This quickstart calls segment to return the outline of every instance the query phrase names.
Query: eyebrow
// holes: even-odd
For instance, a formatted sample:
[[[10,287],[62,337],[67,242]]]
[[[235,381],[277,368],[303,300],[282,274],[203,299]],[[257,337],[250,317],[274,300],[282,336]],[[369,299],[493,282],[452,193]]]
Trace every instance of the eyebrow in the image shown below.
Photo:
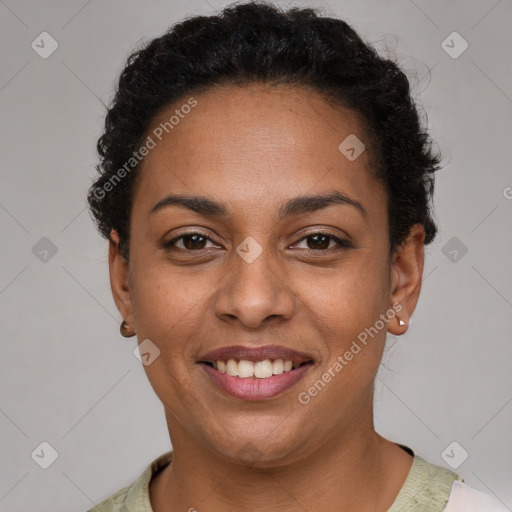
[[[335,191],[331,193],[322,195],[308,195],[296,197],[289,200],[281,206],[278,212],[278,218],[280,221],[293,216],[324,209],[332,205],[346,205],[354,207],[366,218],[369,215],[360,202],[345,195],[338,191]],[[156,203],[150,211],[150,215],[167,207],[174,206],[189,209],[203,216],[226,217],[230,214],[224,204],[208,198],[199,196],[173,195],[168,195]]]

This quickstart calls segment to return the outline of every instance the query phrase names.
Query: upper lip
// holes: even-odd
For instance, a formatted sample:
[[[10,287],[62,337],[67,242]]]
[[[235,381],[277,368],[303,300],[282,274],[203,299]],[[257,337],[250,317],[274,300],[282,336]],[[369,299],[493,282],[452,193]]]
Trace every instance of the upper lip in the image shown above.
[[[293,363],[300,364],[314,360],[310,355],[283,346],[270,344],[255,347],[240,345],[222,347],[209,352],[203,355],[199,358],[199,362],[214,362],[218,360],[226,360],[230,359],[243,360],[241,359],[255,362],[267,359],[272,360],[281,359],[285,361],[290,359]]]

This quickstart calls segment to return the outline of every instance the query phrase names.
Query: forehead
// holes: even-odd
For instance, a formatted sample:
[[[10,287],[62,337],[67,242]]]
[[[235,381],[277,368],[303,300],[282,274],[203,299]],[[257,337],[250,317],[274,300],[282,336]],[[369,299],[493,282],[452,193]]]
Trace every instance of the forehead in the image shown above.
[[[369,169],[369,151],[364,151],[353,161],[339,147],[346,140],[359,140],[368,148],[363,124],[356,112],[328,104],[319,94],[307,89],[279,86],[254,85],[243,87],[228,86],[212,89],[192,96],[196,103],[193,108],[181,108],[190,103],[188,95],[160,112],[151,124],[147,134],[156,143],[142,163],[135,203],[152,202],[151,207],[163,194],[173,192],[196,195],[208,195],[233,203],[246,203],[249,195],[254,201],[270,202],[288,196],[337,189],[365,203],[379,186]]]

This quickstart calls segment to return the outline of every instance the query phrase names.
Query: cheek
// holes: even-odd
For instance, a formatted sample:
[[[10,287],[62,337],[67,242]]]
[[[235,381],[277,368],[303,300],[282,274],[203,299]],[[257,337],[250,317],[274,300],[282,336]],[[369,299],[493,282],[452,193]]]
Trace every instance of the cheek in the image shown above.
[[[200,298],[210,287],[205,284],[197,283],[197,277],[186,279],[177,272],[173,272],[169,266],[156,261],[154,257],[147,256],[138,260],[144,264],[133,266],[132,281],[132,301],[136,331],[140,344],[149,339],[154,345],[148,345],[156,355],[151,363],[143,366],[149,382],[158,398],[172,410],[178,407],[185,407],[187,402],[180,391],[190,386],[190,370],[195,367],[195,360],[191,355],[192,347],[197,345],[193,338],[197,336],[199,323],[204,320],[204,313],[200,314]]]
[[[157,264],[153,264],[147,259],[145,265],[139,266],[133,273],[132,303],[134,316],[134,321],[139,342],[148,339],[157,346],[161,354],[157,361],[161,364],[165,361],[165,368],[170,373],[174,375],[180,374],[178,368],[186,363],[191,358],[187,356],[187,347],[195,346],[191,338],[197,330],[197,326],[201,319],[198,310],[199,290],[209,289],[202,286],[196,287],[194,282],[177,279],[168,268]],[[150,380],[167,378],[165,370],[152,366],[144,366]]]
[[[354,368],[364,366],[373,370],[379,366],[388,325],[379,318],[389,309],[389,291],[386,270],[376,257],[362,254],[359,262],[355,260],[330,278],[311,281],[305,301],[311,321],[315,323],[329,351],[329,365],[333,364],[339,356],[343,357],[352,372]]]
[[[360,253],[339,267],[339,270],[323,277],[315,276],[307,280],[308,288],[303,290],[304,299],[313,310],[321,312],[330,325],[334,325],[341,330],[364,328],[388,307],[389,297],[388,277],[387,271],[377,258],[370,255],[368,250]]]
[[[195,319],[198,315],[198,310],[207,293],[211,286],[209,272],[191,272],[190,268],[172,267],[170,263],[153,255],[144,254],[134,264],[132,274],[132,302],[136,324],[140,332],[160,332],[174,328],[179,330],[183,320],[187,323],[189,318]]]

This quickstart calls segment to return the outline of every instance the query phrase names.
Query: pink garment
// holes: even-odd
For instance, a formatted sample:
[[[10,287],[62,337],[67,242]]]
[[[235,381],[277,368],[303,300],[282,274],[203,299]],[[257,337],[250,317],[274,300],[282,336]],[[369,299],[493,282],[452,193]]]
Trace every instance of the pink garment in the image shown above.
[[[459,481],[453,481],[449,500],[446,507],[443,512],[512,512],[509,508],[500,502],[497,498],[471,488],[466,484]]]

